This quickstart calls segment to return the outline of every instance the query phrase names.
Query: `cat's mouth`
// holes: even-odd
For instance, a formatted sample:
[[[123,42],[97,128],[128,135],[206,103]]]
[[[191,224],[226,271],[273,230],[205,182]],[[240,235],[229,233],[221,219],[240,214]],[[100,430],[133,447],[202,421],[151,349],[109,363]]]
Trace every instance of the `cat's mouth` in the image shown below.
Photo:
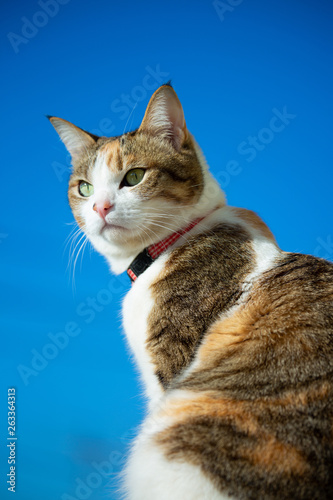
[[[104,220],[104,224],[102,228],[101,227],[101,232],[109,231],[114,230],[119,230],[123,231],[127,229],[123,226],[117,224],[111,223],[109,223],[105,221]]]

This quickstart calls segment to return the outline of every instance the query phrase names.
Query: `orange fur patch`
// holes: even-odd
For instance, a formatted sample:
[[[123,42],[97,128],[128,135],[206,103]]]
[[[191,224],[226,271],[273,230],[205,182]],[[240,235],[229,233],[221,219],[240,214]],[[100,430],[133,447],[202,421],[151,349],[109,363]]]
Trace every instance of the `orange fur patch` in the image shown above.
[[[111,170],[116,171],[122,171],[122,158],[119,141],[115,140],[107,143],[100,149],[99,154],[104,156],[104,160],[106,164]]]
[[[300,451],[294,447],[286,443],[282,443],[272,436],[266,436],[263,434],[261,440],[254,449],[249,449],[244,453],[244,457],[248,459],[252,463],[268,472],[287,474],[292,473],[298,475],[303,475],[309,467]]]
[[[301,452],[295,447],[287,443],[279,441],[275,436],[264,430],[258,421],[258,416],[253,413],[252,409],[253,403],[248,401],[234,400],[221,397],[212,392],[197,398],[194,394],[193,399],[177,399],[172,402],[159,414],[173,420],[172,425],[160,434],[167,438],[169,432],[171,436],[174,427],[182,425],[186,427],[187,423],[193,424],[196,419],[205,418],[221,420],[236,427],[238,431],[245,433],[255,438],[256,442],[255,446],[240,447],[238,454],[250,463],[263,469],[268,473],[294,474],[301,475],[305,473],[308,467],[307,463]],[[254,403],[257,407],[263,405],[267,407],[269,402],[261,400]],[[167,447],[169,440],[165,439]]]
[[[256,318],[250,315],[255,312],[259,315],[259,311],[251,311],[243,307],[243,308],[231,316],[221,321],[216,322],[210,329],[207,334],[205,341],[199,349],[198,356],[203,366],[214,365],[214,360],[217,356],[219,360],[223,350],[227,350],[235,348],[249,339],[253,333],[253,328]]]
[[[276,399],[277,404],[286,405],[301,406],[305,407],[315,401],[325,400],[330,397],[332,390],[331,384],[327,380],[322,382],[318,382],[316,386],[308,388],[296,393],[290,392],[281,397]]]
[[[250,414],[247,402],[233,400],[216,396],[212,392],[197,398],[195,394],[192,399],[177,399],[169,403],[167,407],[160,412],[160,416],[165,416],[173,419],[175,424],[183,423],[190,418],[204,416],[224,418],[229,418],[235,421],[238,428],[254,435],[259,429],[257,421]]]

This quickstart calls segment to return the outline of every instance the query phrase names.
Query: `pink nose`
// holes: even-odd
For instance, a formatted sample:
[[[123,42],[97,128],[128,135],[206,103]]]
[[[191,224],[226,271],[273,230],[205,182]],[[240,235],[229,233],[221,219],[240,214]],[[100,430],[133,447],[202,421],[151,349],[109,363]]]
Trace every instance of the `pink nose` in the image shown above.
[[[101,218],[105,219],[106,215],[113,209],[114,205],[107,201],[102,201],[104,202],[99,202],[94,204],[93,206],[93,210],[97,212]]]

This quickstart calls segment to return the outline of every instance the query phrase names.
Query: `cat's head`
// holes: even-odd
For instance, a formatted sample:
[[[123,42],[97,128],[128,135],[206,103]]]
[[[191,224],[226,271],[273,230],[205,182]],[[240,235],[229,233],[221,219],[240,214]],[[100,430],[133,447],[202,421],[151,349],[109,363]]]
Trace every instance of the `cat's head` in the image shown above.
[[[73,168],[69,183],[68,198],[75,218],[81,228],[98,251],[108,258],[114,271],[122,272],[126,263],[145,247],[160,240],[169,234],[185,226],[196,216],[202,216],[217,204],[224,204],[223,194],[215,187],[215,195],[207,194],[207,183],[210,182],[210,192],[213,182],[199,149],[186,127],[183,110],[177,95],[171,86],[163,85],[153,94],[140,127],[133,132],[129,132],[117,137],[106,138],[93,135],[60,118],[50,117],[51,121],[71,155]]]

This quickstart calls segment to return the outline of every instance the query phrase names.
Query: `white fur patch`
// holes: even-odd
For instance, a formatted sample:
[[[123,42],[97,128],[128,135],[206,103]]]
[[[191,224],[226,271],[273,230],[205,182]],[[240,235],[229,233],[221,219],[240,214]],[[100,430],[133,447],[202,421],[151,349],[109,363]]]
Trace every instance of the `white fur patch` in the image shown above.
[[[231,497],[220,493],[214,486],[212,482],[203,474],[200,468],[185,462],[175,461],[171,461],[165,458],[161,450],[156,446],[149,442],[145,442],[137,445],[133,452],[127,467],[126,476],[127,482],[126,487],[127,491],[126,500],[231,500]]]
[[[149,315],[154,304],[149,287],[163,268],[168,255],[166,254],[159,257],[143,274],[139,276],[124,300],[123,307],[123,323],[127,339],[141,372],[142,378],[144,382],[146,395],[148,397],[150,408],[156,405],[164,392],[161,387],[155,374],[156,369],[146,349],[147,332],[148,328],[147,323]]]
[[[190,391],[177,390],[165,394],[154,413],[148,416],[142,427],[141,431],[134,444],[124,475],[124,488],[126,492],[126,500],[226,500],[231,498],[218,491],[209,478],[205,476],[199,467],[180,460],[169,460],[165,457],[162,449],[154,443],[154,437],[159,433],[174,423],[173,417],[168,416],[168,404],[175,400],[195,399],[198,395]]]

